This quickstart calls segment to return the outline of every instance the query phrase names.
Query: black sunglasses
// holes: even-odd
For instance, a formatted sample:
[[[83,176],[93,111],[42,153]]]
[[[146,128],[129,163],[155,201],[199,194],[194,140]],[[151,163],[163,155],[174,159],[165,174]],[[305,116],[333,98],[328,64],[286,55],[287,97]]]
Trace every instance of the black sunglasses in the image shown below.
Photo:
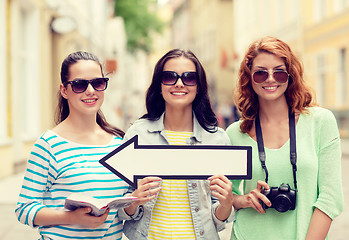
[[[255,72],[254,72],[252,77],[255,83],[261,83],[267,80],[269,76],[269,72],[265,70],[259,70]],[[288,81],[289,75],[286,71],[280,70],[276,70],[274,71],[273,72],[273,78],[279,83],[285,83]]]
[[[104,91],[107,87],[107,83],[109,79],[110,78],[96,78],[91,80],[79,79],[75,80],[66,82],[64,84],[65,86],[69,84],[71,84],[72,90],[76,93],[81,93],[85,92],[89,84],[97,91]]]
[[[180,77],[184,85],[190,86],[194,86],[197,85],[198,76],[197,72],[184,72],[180,75],[177,73],[173,71],[163,71],[161,75],[161,78],[162,84],[167,85],[175,85]]]

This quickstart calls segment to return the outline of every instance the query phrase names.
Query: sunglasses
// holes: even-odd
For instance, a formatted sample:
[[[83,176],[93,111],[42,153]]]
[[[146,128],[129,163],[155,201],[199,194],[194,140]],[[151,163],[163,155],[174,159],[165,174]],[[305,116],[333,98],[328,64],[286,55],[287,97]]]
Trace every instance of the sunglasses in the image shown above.
[[[107,83],[109,79],[110,78],[96,78],[91,80],[79,79],[75,80],[66,82],[63,84],[66,86],[69,84],[71,84],[72,90],[76,93],[81,93],[85,92],[88,87],[89,83],[96,91],[104,91],[107,87]]]
[[[262,83],[267,80],[269,76],[269,72],[265,70],[259,70],[255,72],[254,72],[252,77],[254,82],[258,83]],[[275,70],[277,71],[273,71],[273,78],[279,83],[285,83],[288,81],[289,75],[286,71],[280,70]]]
[[[163,71],[161,75],[161,78],[162,84],[167,85],[175,85],[180,77],[184,85],[190,86],[194,86],[198,84],[197,83],[198,77],[197,72],[184,72],[180,75],[177,73],[173,71]]]

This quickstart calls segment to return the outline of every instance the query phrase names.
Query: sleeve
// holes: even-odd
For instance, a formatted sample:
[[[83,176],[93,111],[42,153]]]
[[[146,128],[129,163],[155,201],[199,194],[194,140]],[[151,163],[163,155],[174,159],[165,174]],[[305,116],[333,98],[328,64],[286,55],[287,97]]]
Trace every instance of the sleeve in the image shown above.
[[[38,211],[46,206],[43,203],[44,198],[44,194],[52,185],[57,175],[56,164],[55,158],[52,153],[50,145],[42,138],[41,138],[36,141],[28,160],[26,172],[24,178],[22,187],[20,191],[19,198],[15,212],[19,221],[24,224],[28,225],[32,227],[38,227],[34,225],[34,220]]]
[[[219,201],[218,201],[213,204],[211,209],[211,213],[215,226],[217,230],[217,232],[221,231],[225,229],[226,223],[229,223],[233,221],[235,216],[234,210],[233,206],[229,217],[224,221],[219,220],[215,215],[216,209],[219,205]]]
[[[119,209],[118,214],[120,220],[134,220],[136,221],[141,219],[143,215],[144,211],[144,209],[142,205],[140,206],[138,206],[135,213],[132,216],[127,214],[123,207],[123,209]],[[124,195],[128,195],[132,193],[132,192],[136,190],[134,188],[130,186],[128,190]]]
[[[141,205],[137,207],[136,211],[132,216],[127,214],[125,210],[123,209],[119,209],[118,214],[119,219],[122,220],[128,221],[131,220],[137,221],[141,219],[143,216],[144,211],[144,207]]]
[[[343,210],[343,205],[344,205],[341,174],[341,155],[340,138],[336,120],[332,113],[327,110],[325,115],[320,119],[321,123],[321,129],[318,141],[319,142],[318,157],[319,164],[318,181],[318,192],[319,192],[317,200],[314,204],[314,206],[325,213],[332,219],[339,215]]]

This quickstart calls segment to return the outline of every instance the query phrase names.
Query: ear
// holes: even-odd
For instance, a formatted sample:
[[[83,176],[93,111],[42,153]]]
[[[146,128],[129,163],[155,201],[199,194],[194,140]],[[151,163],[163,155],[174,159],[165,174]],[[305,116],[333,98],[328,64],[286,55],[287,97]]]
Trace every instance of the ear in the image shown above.
[[[68,99],[67,88],[63,86],[65,85],[61,84],[60,85],[60,92],[63,98]]]

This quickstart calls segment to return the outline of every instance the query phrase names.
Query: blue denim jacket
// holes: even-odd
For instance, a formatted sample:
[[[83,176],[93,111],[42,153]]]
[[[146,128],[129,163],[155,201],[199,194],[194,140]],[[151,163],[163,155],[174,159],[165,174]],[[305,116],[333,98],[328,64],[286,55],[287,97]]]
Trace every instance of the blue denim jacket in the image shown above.
[[[223,222],[216,218],[215,211],[219,203],[218,199],[212,196],[209,187],[209,181],[205,180],[187,180],[187,184],[191,211],[196,237],[199,240],[219,240],[218,231],[225,229],[225,223],[233,220],[234,209],[229,218]],[[146,203],[138,208],[133,216],[129,216],[123,209],[119,209],[119,218],[125,220],[124,227],[124,233],[129,239],[136,240],[143,240],[147,239],[152,213],[157,197],[155,199]],[[137,120],[128,130],[124,138],[124,142],[138,134],[138,140],[140,145],[168,145],[169,143],[165,134],[163,122],[164,114],[158,120],[154,121],[143,119]],[[203,129],[193,113],[193,133],[190,139],[186,140],[188,145],[193,145],[197,144],[206,145],[230,145],[230,141],[224,130],[220,128],[214,133],[210,133]]]

